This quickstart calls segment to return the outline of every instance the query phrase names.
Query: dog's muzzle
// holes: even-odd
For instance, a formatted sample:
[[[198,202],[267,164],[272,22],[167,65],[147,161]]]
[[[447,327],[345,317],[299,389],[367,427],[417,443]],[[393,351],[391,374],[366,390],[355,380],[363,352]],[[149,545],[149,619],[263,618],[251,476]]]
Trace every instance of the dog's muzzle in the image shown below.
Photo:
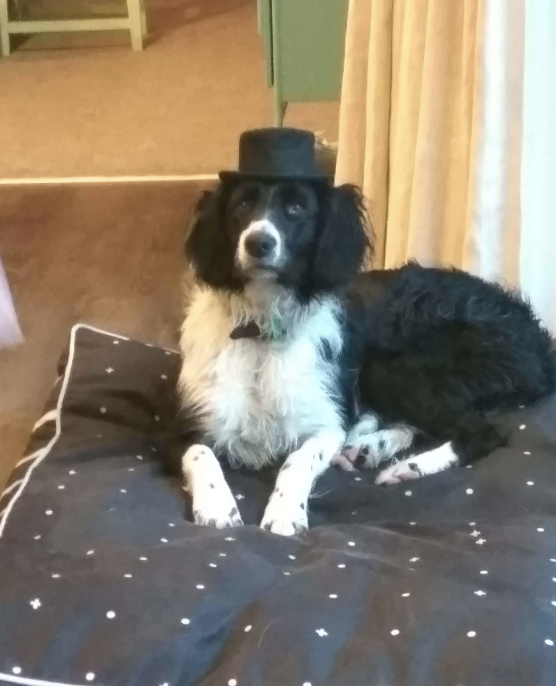
[[[241,235],[238,250],[238,261],[241,267],[246,270],[259,269],[270,269],[278,267],[281,263],[282,251],[282,243],[280,234],[274,225],[269,220],[259,220],[251,224]]]

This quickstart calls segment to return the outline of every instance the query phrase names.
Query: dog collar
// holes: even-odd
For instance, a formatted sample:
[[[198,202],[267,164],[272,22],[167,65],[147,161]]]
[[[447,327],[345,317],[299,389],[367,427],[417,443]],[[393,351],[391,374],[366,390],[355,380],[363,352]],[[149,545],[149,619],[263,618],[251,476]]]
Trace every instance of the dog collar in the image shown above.
[[[257,339],[270,342],[280,342],[285,338],[286,332],[279,317],[275,316],[270,320],[270,330],[263,330],[256,322],[252,320],[244,324],[240,324],[231,331],[230,335],[230,339],[234,340],[245,339]]]

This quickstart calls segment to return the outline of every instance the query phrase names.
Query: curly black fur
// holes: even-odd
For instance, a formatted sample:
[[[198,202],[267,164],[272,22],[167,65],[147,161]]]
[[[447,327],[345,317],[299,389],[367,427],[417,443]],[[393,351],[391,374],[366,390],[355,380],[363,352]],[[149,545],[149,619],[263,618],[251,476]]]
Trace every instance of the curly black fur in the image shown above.
[[[425,268],[411,262],[400,269],[370,272],[359,276],[346,294],[352,317],[359,322],[357,337],[364,341],[358,386],[361,402],[389,422],[401,421],[415,427],[434,444],[451,441],[462,464],[477,459],[503,443],[505,438],[489,419],[490,414],[514,409],[533,403],[556,389],[556,366],[550,337],[530,307],[518,294],[456,269]]]

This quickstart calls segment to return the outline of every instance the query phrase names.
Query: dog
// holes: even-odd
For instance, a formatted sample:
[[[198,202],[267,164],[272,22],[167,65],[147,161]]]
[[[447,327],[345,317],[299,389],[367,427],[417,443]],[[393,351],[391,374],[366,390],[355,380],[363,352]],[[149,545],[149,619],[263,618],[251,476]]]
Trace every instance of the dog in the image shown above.
[[[456,269],[424,268],[412,262],[398,269],[361,272],[372,251],[371,233],[360,191],[353,185],[336,186],[309,173],[299,174],[299,159],[294,169],[268,172],[265,160],[254,163],[244,149],[244,171],[222,173],[218,186],[200,198],[186,243],[186,254],[196,278],[181,334],[182,365],[179,380],[185,447],[180,464],[197,524],[224,527],[242,525],[241,516],[222,470],[221,461],[254,469],[280,464],[275,486],[261,521],[261,528],[289,537],[308,529],[308,501],[314,482],[334,463],[346,469],[371,468],[402,456],[377,474],[376,484],[394,484],[476,461],[504,443],[505,438],[490,416],[535,402],[556,389],[556,368],[549,334],[538,321],[529,305],[516,294]],[[283,137],[301,132],[266,130],[244,134],[243,147],[261,150],[266,142],[273,149],[283,145]]]

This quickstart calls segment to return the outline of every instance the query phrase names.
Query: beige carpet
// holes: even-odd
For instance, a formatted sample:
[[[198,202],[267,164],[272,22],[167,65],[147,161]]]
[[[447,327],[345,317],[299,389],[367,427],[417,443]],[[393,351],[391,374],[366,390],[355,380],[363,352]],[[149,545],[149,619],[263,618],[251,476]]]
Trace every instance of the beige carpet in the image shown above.
[[[119,333],[161,345],[176,345],[182,310],[181,276],[184,264],[183,251],[184,232],[192,207],[202,188],[198,183],[180,183],[52,185],[4,188],[0,195],[0,251],[14,297],[26,343],[12,350],[0,350],[0,490],[10,470],[23,451],[33,424],[39,416],[56,376],[56,364],[73,324],[82,321]]]
[[[147,0],[153,39],[143,53],[134,53],[127,45],[127,36],[84,35],[31,38],[8,59],[0,59],[0,178],[211,173],[235,164],[237,140],[242,129],[272,124],[272,92],[266,87],[263,48],[257,31],[256,0]],[[337,138],[338,105],[333,104],[292,105],[285,123],[323,131],[331,141]],[[65,49],[44,49],[45,45],[70,46]]]

